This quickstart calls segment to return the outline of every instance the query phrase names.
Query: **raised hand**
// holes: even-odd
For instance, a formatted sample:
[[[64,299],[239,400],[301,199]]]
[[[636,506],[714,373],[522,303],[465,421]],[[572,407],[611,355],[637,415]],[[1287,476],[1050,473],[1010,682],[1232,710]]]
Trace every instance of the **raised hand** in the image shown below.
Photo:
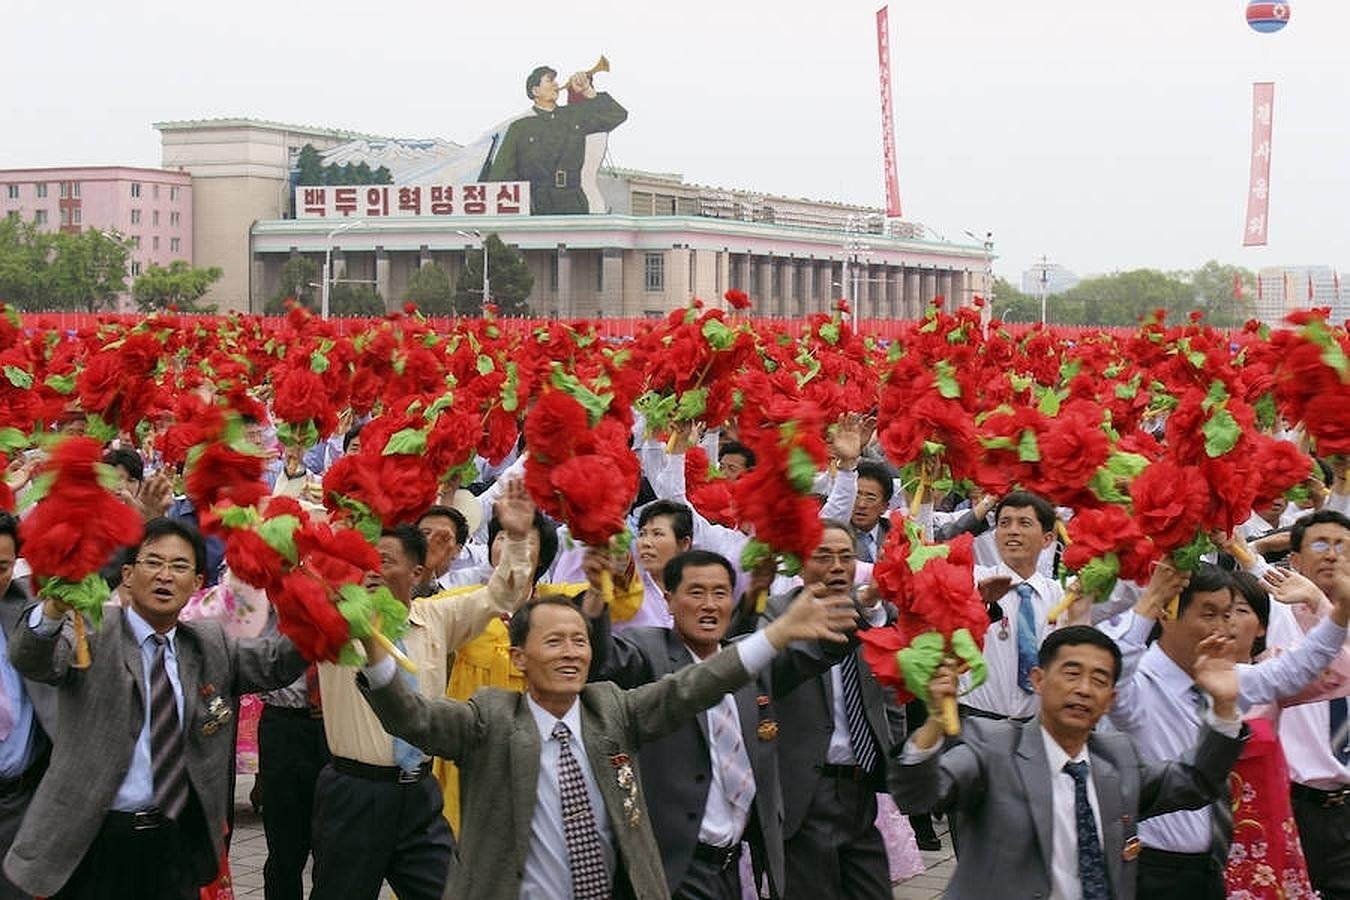
[[[987,607],[995,605],[1012,587],[1012,580],[1009,576],[999,575],[981,580],[977,585],[981,598]]]
[[[802,590],[783,614],[764,628],[765,635],[777,650],[796,640],[823,640],[842,642],[857,628],[858,615],[852,599],[847,593],[832,593],[825,584],[816,584]]]
[[[516,478],[505,482],[494,507],[497,518],[507,536],[514,539],[525,539],[531,531],[535,512],[535,506],[524,485],[522,479]]]
[[[830,448],[833,455],[838,461],[840,468],[847,470],[854,467],[865,444],[865,432],[869,438],[871,428],[865,428],[860,414],[846,414],[839,417],[833,428],[831,434]]]
[[[1230,720],[1238,717],[1237,701],[1239,686],[1235,660],[1236,644],[1227,634],[1215,634],[1202,639],[1197,646],[1197,656],[1192,672],[1195,684],[1211,697],[1215,714],[1220,718]]]
[[[1328,600],[1321,590],[1310,580],[1301,574],[1287,569],[1273,567],[1263,573],[1262,580],[1271,594],[1276,599],[1285,604],[1303,603],[1315,612],[1320,612]]]
[[[1158,619],[1162,618],[1167,607],[1185,588],[1189,584],[1191,573],[1179,569],[1167,559],[1163,559],[1156,565],[1144,590],[1134,608],[1135,613],[1141,617]]]
[[[138,506],[144,519],[148,520],[166,515],[173,501],[173,480],[166,470],[161,469],[146,479],[139,496],[131,505]]]

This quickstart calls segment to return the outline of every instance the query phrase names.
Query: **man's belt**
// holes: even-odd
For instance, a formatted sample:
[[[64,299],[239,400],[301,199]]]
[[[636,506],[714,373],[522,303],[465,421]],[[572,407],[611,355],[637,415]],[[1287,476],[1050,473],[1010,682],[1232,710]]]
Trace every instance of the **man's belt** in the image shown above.
[[[417,770],[404,770],[397,766],[377,766],[343,757],[333,756],[331,760],[334,769],[341,773],[373,781],[408,784],[419,782],[430,773],[432,765],[430,760],[423,762]]]
[[[134,812],[110,811],[106,814],[106,824],[119,830],[140,832],[158,830],[169,825],[171,820],[164,816],[162,812],[156,808],[152,808]]]
[[[741,843],[737,843],[728,847],[720,847],[699,842],[696,846],[693,855],[695,859],[712,864],[722,870],[726,870],[735,865],[741,854]]]
[[[1297,800],[1302,800],[1324,808],[1335,808],[1350,805],[1350,787],[1345,787],[1332,790],[1322,790],[1295,783],[1291,787],[1291,797]]]
[[[871,773],[863,767],[858,765],[847,765],[825,764],[818,767],[822,776],[846,780],[863,780],[869,777]]]

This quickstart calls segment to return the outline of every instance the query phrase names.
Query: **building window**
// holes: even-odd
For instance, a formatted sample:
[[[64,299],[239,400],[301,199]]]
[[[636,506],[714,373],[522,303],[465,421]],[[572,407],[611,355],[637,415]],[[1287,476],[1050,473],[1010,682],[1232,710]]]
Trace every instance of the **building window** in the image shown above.
[[[9,184],[7,187],[7,195],[8,199],[15,200],[19,199],[19,186],[15,184]]]
[[[550,264],[550,289],[555,293],[559,290],[560,278],[560,262],[557,252],[551,255]]]
[[[77,226],[82,224],[82,213],[80,207],[74,207],[72,211],[72,224]]]
[[[130,186],[130,196],[133,198],[141,198],[141,184],[133,182]]]
[[[136,249],[141,249],[141,239],[139,235],[134,235],[130,237],[131,245]]]
[[[171,186],[169,192],[169,198],[170,202],[176,202],[178,195],[178,188],[175,186]]]
[[[596,276],[595,289],[597,293],[604,293],[604,254],[602,250],[596,257]]]
[[[69,209],[65,207],[61,207],[59,211],[60,215],[60,223],[62,227],[68,226],[70,224],[69,217]]]
[[[71,182],[71,198],[81,198],[81,182]]]
[[[130,218],[130,222],[133,226],[141,223],[141,210],[137,208],[131,209]]]
[[[688,289],[691,294],[697,294],[697,268],[696,263],[697,255],[697,251],[688,250]]]
[[[180,221],[180,213],[176,212],[170,212],[170,226],[175,228],[179,227]]]
[[[160,248],[160,238],[157,236],[152,236],[152,251],[158,252]]]
[[[152,210],[152,225],[158,227],[160,223],[160,214],[158,210]]]
[[[180,252],[181,246],[181,242],[180,238],[174,237],[170,239],[170,252],[176,254]]]
[[[132,277],[139,277],[141,274],[141,263],[138,261],[132,261],[130,265],[130,273]]]
[[[664,254],[660,252],[649,252],[645,254],[644,271],[644,287],[647,292],[661,292],[665,290],[664,275]]]
[[[45,199],[48,195],[48,185],[45,183],[38,183],[36,186],[36,197],[40,199]]]
[[[158,201],[160,194],[160,186],[156,184],[152,186],[152,198]]]
[[[69,183],[64,181],[59,183],[59,199],[67,199],[68,197]]]
[[[46,210],[37,210],[34,214],[34,224],[38,226],[46,225],[48,220],[48,215]]]

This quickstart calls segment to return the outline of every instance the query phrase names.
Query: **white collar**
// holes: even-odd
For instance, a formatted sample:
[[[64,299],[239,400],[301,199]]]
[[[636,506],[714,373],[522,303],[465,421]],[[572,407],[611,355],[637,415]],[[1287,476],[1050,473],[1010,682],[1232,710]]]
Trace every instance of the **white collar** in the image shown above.
[[[1050,770],[1052,775],[1060,773],[1068,762],[1085,762],[1091,764],[1086,741],[1077,755],[1070,757],[1042,724],[1040,729]]]
[[[581,739],[581,722],[579,698],[575,700],[568,710],[560,719],[542,707],[526,692],[525,699],[539,731],[541,742],[545,743],[552,739],[552,734],[557,722],[561,721],[567,726],[571,733],[573,741],[579,743]]]

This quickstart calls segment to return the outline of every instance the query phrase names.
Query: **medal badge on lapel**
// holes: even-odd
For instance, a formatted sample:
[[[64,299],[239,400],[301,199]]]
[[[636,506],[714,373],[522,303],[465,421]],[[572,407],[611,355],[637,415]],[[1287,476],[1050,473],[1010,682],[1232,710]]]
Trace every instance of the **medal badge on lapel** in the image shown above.
[[[1122,859],[1127,862],[1135,860],[1141,854],[1141,842],[1137,836],[1132,836],[1124,842],[1122,849]]]
[[[761,694],[756,696],[756,703],[762,717],[757,727],[757,735],[760,741],[773,741],[778,735],[778,724],[775,719],[764,717],[770,702],[769,696]]]
[[[632,767],[631,759],[628,754],[620,753],[611,756],[610,761],[615,770],[616,784],[627,793],[623,800],[623,810],[630,826],[636,828],[639,824],[641,816],[641,809],[638,791],[638,783]]]
[[[215,734],[232,716],[232,711],[225,701],[217,692],[213,684],[207,683],[200,688],[200,694],[205,705],[207,718],[201,727],[201,732],[205,737]]]

